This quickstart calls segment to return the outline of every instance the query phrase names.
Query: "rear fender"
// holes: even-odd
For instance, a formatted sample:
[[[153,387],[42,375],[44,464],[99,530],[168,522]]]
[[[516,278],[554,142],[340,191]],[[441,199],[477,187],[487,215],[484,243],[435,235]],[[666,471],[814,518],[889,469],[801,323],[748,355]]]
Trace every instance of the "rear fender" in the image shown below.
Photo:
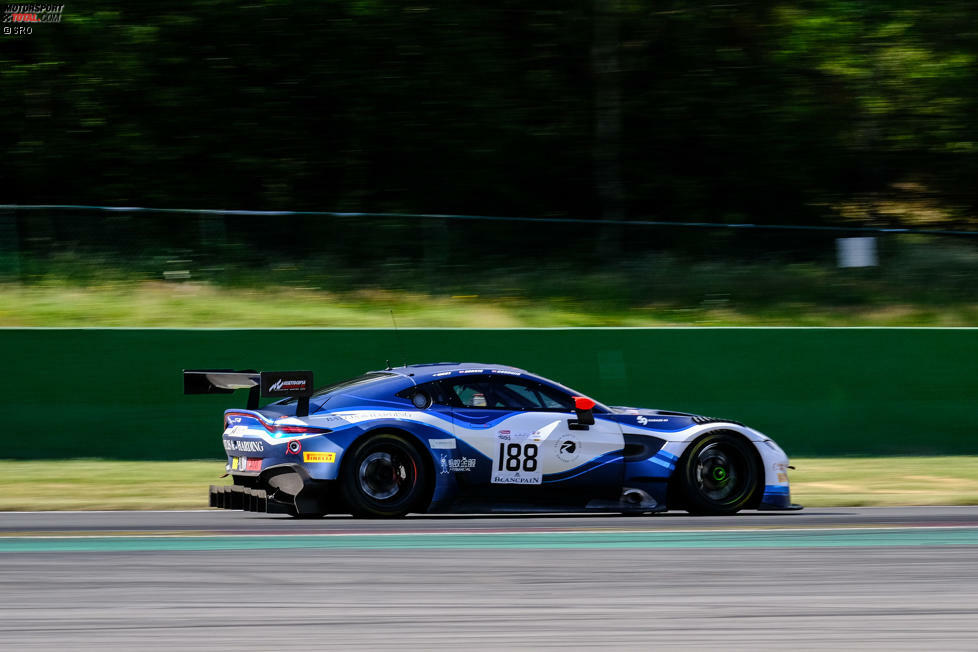
[[[426,476],[428,480],[428,494],[423,503],[436,507],[451,500],[457,492],[457,484],[453,473],[444,472],[440,463],[440,455],[455,453],[455,438],[443,430],[424,424],[412,424],[412,430],[406,430],[401,423],[371,422],[369,429],[365,429],[344,447],[344,454],[337,468],[341,474],[346,463],[346,453],[353,449],[361,442],[376,434],[395,434],[407,440],[418,452],[425,466]]]

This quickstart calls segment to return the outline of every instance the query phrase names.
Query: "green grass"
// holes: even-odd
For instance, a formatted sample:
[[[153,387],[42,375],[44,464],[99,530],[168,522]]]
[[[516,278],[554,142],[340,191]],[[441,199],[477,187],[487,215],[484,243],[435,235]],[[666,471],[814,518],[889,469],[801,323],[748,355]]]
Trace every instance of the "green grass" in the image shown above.
[[[150,462],[87,460],[15,461],[2,461],[3,473],[0,477],[0,510],[101,510],[124,509],[194,509],[207,507],[207,485],[225,483],[223,461]],[[793,501],[808,507],[846,506],[947,505],[978,504],[978,457],[800,458],[791,461],[798,469],[791,474]]]
[[[709,239],[668,252],[637,249],[611,261],[590,256],[569,256],[556,249],[536,258],[505,251],[489,256],[471,254],[472,242],[432,260],[409,248],[374,258],[353,261],[321,256],[291,260],[251,258],[240,247],[230,245],[217,252],[162,256],[134,247],[128,255],[53,248],[49,254],[20,255],[19,264],[4,266],[0,255],[0,326],[263,327],[391,327],[391,309],[401,327],[549,327],[705,325],[862,326],[978,326],[978,242],[905,235],[880,240],[880,267],[838,269],[830,241],[820,241],[793,253],[760,247],[755,251],[723,245],[724,239]]]
[[[814,506],[955,505],[978,505],[978,456],[944,456],[938,457],[825,458],[798,458],[791,461],[798,470],[791,472],[792,499],[800,504]]]
[[[207,485],[226,483],[220,477],[224,472],[224,464],[220,461],[149,462],[143,461],[114,461],[74,459],[38,461],[2,461],[4,472],[0,477],[0,511],[81,510],[107,510],[190,509],[207,507]]]
[[[656,326],[739,326],[764,325],[833,326],[978,326],[978,303],[949,303],[936,306],[893,303],[851,305],[843,307],[792,300],[768,305],[711,299],[691,304],[652,301],[635,303],[626,298],[599,300],[592,295],[539,297],[468,294],[458,295],[435,295],[406,291],[364,290],[337,292],[288,286],[262,289],[199,283],[104,281],[93,286],[52,282],[32,284],[0,284],[0,326],[93,327],[390,327],[392,309],[399,327],[472,327],[491,328],[524,327]]]

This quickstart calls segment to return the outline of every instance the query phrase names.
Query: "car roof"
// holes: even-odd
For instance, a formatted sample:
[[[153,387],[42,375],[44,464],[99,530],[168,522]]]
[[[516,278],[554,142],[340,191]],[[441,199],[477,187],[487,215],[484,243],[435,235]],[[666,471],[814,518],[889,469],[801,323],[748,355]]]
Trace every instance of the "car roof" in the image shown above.
[[[523,375],[534,378],[540,377],[522,369],[506,365],[469,362],[441,362],[437,363],[414,364],[377,371],[383,373],[392,373],[406,377],[411,377],[418,384],[442,377],[468,374],[497,372],[509,375]]]
[[[517,376],[527,378],[577,395],[581,394],[557,381],[532,373],[520,368],[507,365],[470,362],[441,362],[437,363],[414,364],[368,372],[388,375],[387,379],[381,379],[377,384],[382,386],[397,380],[408,380],[417,385],[444,378],[461,377],[472,375],[487,374],[505,376]],[[597,403],[604,411],[611,411],[608,407],[598,401]]]

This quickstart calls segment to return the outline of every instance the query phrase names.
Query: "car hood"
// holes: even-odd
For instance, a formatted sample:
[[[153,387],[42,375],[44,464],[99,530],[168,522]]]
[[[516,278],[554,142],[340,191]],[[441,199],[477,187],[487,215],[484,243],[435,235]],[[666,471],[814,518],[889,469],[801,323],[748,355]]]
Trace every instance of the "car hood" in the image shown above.
[[[656,409],[619,406],[611,406],[609,418],[620,423],[623,427],[632,426],[649,430],[654,430],[670,432],[686,429],[694,425],[700,425],[708,423],[731,423],[737,425],[744,425],[735,421],[680,412]]]
[[[662,410],[649,408],[645,408],[622,406],[610,406],[609,408],[613,414],[628,415],[660,416],[692,417],[696,415],[689,413]]]

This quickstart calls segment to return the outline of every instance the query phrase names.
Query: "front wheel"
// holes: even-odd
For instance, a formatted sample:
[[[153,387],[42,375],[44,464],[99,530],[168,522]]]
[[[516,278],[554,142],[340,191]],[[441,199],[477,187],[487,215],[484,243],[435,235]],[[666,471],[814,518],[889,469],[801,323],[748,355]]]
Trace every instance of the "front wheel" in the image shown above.
[[[761,478],[760,467],[751,444],[739,436],[720,432],[709,434],[695,442],[686,452],[680,465],[681,483],[687,510],[693,514],[714,515],[727,515],[736,513],[748,505],[758,489]]]
[[[426,473],[422,458],[416,449],[403,437],[390,433],[381,433],[370,436],[358,444],[346,454],[341,475],[340,492],[354,516],[389,518],[402,516],[419,508],[426,485]]]

